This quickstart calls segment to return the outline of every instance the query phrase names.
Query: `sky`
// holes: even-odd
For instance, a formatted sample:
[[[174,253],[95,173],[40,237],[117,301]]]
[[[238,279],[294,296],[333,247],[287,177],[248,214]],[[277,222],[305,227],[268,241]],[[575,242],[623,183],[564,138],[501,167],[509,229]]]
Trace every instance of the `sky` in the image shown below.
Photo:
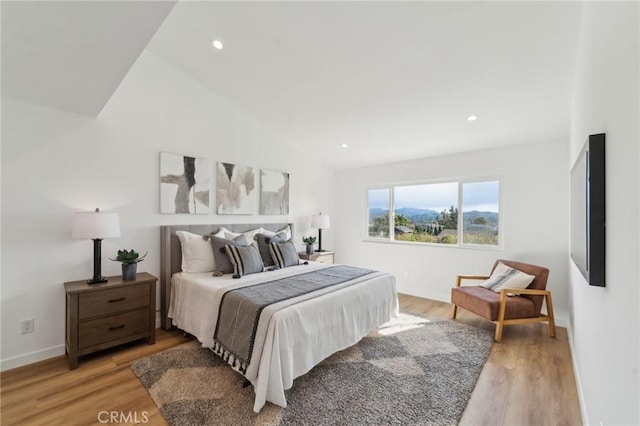
[[[394,199],[395,209],[406,207],[428,209],[438,211],[447,210],[453,205],[457,205],[457,182],[447,183],[394,186]],[[463,183],[463,201],[462,212],[471,210],[499,212],[499,184],[497,180],[489,182],[477,182]],[[389,189],[370,189],[368,193],[368,208],[379,208],[388,209],[389,203]]]

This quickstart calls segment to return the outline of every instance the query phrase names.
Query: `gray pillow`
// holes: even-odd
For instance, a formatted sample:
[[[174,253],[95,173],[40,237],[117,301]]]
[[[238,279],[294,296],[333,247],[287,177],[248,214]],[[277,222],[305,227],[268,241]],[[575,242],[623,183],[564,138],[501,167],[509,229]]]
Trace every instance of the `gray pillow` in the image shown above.
[[[300,261],[296,248],[294,244],[291,240],[289,240],[282,242],[271,242],[270,247],[271,255],[275,262],[278,267],[281,268],[298,265]]]
[[[215,259],[216,269],[217,272],[228,273],[234,273],[234,268],[225,250],[225,245],[240,246],[249,246],[249,240],[243,233],[232,240],[229,240],[211,235],[210,240],[212,246]]]
[[[259,252],[265,267],[267,267],[275,265],[275,262],[271,255],[269,246],[270,242],[280,242],[288,240],[284,232],[279,232],[272,236],[268,236],[261,233],[258,234],[253,238],[257,241],[258,245]]]
[[[234,270],[234,278],[240,278],[241,276],[264,271],[264,266],[258,250],[255,245],[242,246],[226,245],[225,250],[231,263],[233,264]]]

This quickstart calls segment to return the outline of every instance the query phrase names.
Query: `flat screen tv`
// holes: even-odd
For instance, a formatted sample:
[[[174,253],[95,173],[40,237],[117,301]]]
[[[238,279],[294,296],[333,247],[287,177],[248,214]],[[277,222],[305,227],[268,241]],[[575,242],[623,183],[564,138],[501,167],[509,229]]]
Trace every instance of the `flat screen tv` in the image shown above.
[[[589,284],[595,286],[605,286],[605,142],[605,134],[595,134],[589,136],[573,166],[571,172],[571,258]]]

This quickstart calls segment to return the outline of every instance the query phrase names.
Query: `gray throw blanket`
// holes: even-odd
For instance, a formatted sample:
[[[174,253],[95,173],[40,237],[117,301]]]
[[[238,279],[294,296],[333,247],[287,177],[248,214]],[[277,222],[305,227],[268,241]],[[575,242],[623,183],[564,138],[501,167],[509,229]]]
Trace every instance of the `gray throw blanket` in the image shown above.
[[[231,290],[223,294],[218,312],[218,318],[214,335],[214,345],[213,350],[234,368],[238,366],[239,371],[244,374],[250,362],[257,328],[262,310],[269,305],[300,296],[348,281],[375,272],[371,270],[343,265],[337,265],[323,269]]]

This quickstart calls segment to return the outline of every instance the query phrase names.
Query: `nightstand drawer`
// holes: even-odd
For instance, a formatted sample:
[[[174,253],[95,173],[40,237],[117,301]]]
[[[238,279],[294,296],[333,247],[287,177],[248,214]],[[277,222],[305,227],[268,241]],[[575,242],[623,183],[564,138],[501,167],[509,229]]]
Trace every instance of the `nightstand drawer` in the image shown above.
[[[326,264],[333,264],[334,262],[334,255],[332,254],[328,254],[326,255],[321,255],[319,256],[313,261]]]
[[[157,278],[147,272],[137,273],[134,280],[123,280],[121,276],[107,277],[107,282],[100,284],[88,284],[86,280],[64,283],[66,295],[66,324],[65,340],[70,369],[78,368],[78,357],[136,340],[145,338],[148,344],[155,344],[155,326],[156,288]]]
[[[149,305],[149,284],[142,284],[83,293],[79,295],[79,318],[80,320],[142,307]]]
[[[79,351],[92,346],[129,336],[148,333],[149,327],[149,312],[146,308],[125,313],[83,322],[79,324]]]
[[[334,264],[335,260],[335,252],[331,251],[323,251],[321,252],[316,252],[312,254],[307,254],[303,252],[298,253],[300,258],[304,260],[314,261],[315,262],[327,264]]]

